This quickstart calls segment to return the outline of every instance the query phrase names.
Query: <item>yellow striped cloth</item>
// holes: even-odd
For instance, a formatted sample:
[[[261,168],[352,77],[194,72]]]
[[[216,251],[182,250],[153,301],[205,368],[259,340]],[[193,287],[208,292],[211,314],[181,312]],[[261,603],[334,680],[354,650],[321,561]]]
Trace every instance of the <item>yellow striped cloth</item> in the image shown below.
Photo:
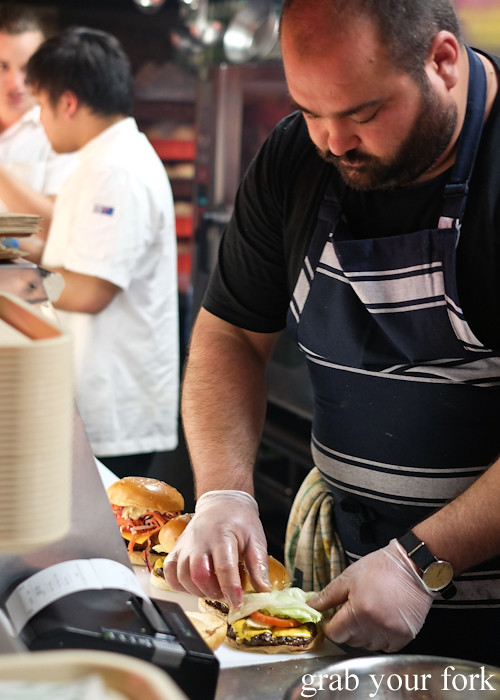
[[[308,591],[319,591],[346,568],[345,554],[333,524],[333,497],[327,485],[321,476],[317,468],[313,467],[304,480],[295,497],[288,519],[285,540],[285,565],[289,573],[293,585]]]

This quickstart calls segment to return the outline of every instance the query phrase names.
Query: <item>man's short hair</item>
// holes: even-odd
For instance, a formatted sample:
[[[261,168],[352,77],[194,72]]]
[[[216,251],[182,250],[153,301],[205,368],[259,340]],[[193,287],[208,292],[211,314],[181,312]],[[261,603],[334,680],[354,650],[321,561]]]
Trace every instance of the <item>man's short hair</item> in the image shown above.
[[[450,0],[322,0],[331,11],[332,22],[336,22],[340,25],[360,16],[371,18],[378,29],[381,40],[386,46],[394,67],[411,75],[419,81],[423,79],[423,69],[428,52],[434,38],[439,31],[445,30],[455,35],[461,45],[463,41],[463,34],[459,19]],[[310,3],[316,4],[319,0],[283,0],[282,11],[282,20],[293,11],[299,12]]]
[[[27,32],[41,32],[42,35],[46,35],[46,27],[44,22],[38,14],[30,8],[25,5],[10,2],[0,3],[0,33],[11,35],[15,35]]]
[[[133,103],[132,73],[130,62],[117,38],[106,32],[85,27],[71,27],[45,41],[29,60],[27,68],[27,82],[33,86],[35,91],[42,90],[47,93],[52,104],[56,104],[63,93],[67,90],[72,91],[80,101],[97,114],[106,115],[118,114],[131,115]]]

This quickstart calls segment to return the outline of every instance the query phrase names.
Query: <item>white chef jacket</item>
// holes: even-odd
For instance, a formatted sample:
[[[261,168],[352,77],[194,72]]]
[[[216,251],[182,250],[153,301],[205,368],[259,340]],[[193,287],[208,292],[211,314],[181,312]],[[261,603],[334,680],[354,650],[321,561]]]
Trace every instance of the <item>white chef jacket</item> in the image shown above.
[[[78,151],[80,163],[62,187],[57,200],[42,263],[48,268],[61,266],[71,271],[102,278],[121,288],[110,304],[98,314],[58,311],[62,325],[72,333],[74,339],[77,404],[93,450],[97,456],[115,456],[175,449],[177,442],[179,371],[177,260],[174,209],[171,188],[163,165],[145,136],[139,132],[135,120],[129,117],[111,126]]]
[[[67,177],[77,165],[77,157],[73,154],[56,154],[52,148],[40,121],[40,106],[35,106],[9,127],[0,133],[0,162],[10,172],[36,191],[46,195],[56,195]],[[0,198],[0,211],[7,212],[7,207]]]

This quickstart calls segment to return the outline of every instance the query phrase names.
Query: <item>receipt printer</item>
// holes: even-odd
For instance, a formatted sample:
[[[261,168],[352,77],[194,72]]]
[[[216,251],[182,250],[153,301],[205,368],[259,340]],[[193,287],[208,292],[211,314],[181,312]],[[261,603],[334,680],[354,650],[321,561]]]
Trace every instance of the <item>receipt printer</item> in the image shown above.
[[[175,603],[164,601],[155,601],[119,590],[85,590],[61,597],[41,610],[26,622],[19,635],[24,643],[31,651],[66,648],[103,650],[133,655],[159,666],[169,674],[191,700],[214,700],[219,668],[218,660],[198,634],[180,606]]]

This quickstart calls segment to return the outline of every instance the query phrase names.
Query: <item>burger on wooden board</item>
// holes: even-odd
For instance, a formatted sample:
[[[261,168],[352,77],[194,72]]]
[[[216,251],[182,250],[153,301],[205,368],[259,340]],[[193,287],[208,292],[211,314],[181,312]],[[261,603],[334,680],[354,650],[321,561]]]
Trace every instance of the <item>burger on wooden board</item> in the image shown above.
[[[175,488],[162,481],[148,477],[128,476],[114,482],[107,489],[107,495],[111,505],[122,536],[127,542],[127,550],[131,563],[137,565],[148,565],[148,554],[151,548],[158,543],[158,533],[165,523],[179,515],[184,507],[184,498]]]

